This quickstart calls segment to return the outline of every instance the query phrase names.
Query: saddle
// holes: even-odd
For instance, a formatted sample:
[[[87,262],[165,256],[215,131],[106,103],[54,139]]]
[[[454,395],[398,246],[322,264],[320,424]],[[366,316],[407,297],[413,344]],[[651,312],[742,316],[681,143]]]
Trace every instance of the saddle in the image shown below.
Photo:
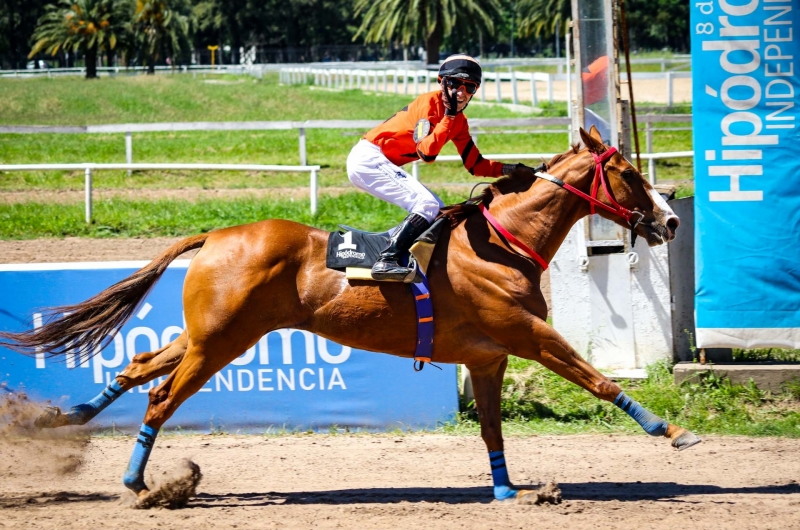
[[[412,272],[406,282],[413,280],[410,286],[414,300],[417,317],[417,338],[414,356],[414,370],[421,371],[426,363],[431,363],[434,332],[433,307],[426,274],[436,242],[443,228],[448,221],[444,218],[440,218],[413,243],[407,256],[400,257],[412,268]],[[371,278],[371,270],[381,251],[386,247],[391,232],[366,232],[344,225],[339,225],[343,231],[331,232],[328,241],[326,263],[328,268],[344,270],[348,279],[375,281]]]
[[[382,232],[367,232],[345,225],[340,224],[340,231],[333,232],[329,235],[327,248],[326,263],[327,268],[345,271],[347,279],[366,280],[372,281],[371,270],[381,251],[387,246],[390,235],[390,230]],[[417,238],[406,256],[400,257],[413,271],[412,276],[405,281],[421,280],[420,275],[426,275],[436,242],[446,222],[445,218],[440,218],[433,223],[430,228]]]

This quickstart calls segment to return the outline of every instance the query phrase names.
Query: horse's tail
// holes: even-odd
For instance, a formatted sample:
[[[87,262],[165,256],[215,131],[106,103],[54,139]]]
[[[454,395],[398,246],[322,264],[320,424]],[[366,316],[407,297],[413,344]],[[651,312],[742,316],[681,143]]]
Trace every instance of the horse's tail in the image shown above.
[[[168,248],[145,267],[84,302],[74,305],[50,308],[44,311],[43,326],[19,333],[0,332],[0,345],[23,354],[32,355],[40,352],[52,356],[62,355],[68,352],[75,354],[82,360],[99,353],[113,338],[114,333],[125,323],[138,308],[142,301],[165,271],[168,265],[184,252],[203,246],[209,234],[202,234],[181,240]]]

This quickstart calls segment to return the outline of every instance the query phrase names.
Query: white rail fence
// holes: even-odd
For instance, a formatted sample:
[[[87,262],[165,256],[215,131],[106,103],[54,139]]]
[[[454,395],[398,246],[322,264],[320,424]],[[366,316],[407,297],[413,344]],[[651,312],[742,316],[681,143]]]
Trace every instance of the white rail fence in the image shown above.
[[[311,84],[334,90],[357,89],[368,91],[409,95],[418,95],[435,89],[438,72],[429,70],[414,68],[369,69],[363,68],[353,69],[334,67],[292,67],[280,69],[280,82],[284,84]],[[483,71],[483,88],[479,92],[479,101],[487,102],[492,92],[496,102],[502,102],[504,97],[510,97],[513,104],[519,105],[521,100],[520,95],[524,93],[533,107],[538,107],[542,89],[546,94],[546,98],[549,103],[554,102],[554,82],[568,83],[568,74],[554,74],[538,72],[518,72],[513,70],[506,72]],[[664,80],[667,105],[671,107],[674,103],[674,79],[691,79],[691,72],[664,71],[651,73],[632,73],[633,80]],[[627,80],[627,73],[620,76]],[[565,94],[561,99],[567,99]]]
[[[368,130],[380,124],[381,120],[309,120],[305,121],[203,122],[193,122],[64,126],[0,126],[0,134],[125,134],[126,164],[133,164],[133,133],[189,131],[209,131],[298,130],[299,166],[308,166],[306,129],[317,129]],[[565,135],[565,149],[571,141],[571,119],[564,117],[547,118],[479,119],[470,119],[471,133],[477,146],[479,136],[485,134],[560,133]],[[691,130],[692,115],[682,114],[648,115],[639,115],[637,121],[645,126],[646,150],[641,157],[648,160],[648,171],[651,181],[655,183],[656,173],[655,159],[672,158],[671,153],[659,153],[657,157],[653,151],[654,132]],[[681,127],[663,126],[655,128],[654,124],[684,123],[689,125]]]
[[[92,184],[93,172],[99,170],[184,170],[239,171],[301,172],[310,172],[310,209],[313,216],[317,210],[318,184],[318,173],[321,167],[317,165],[309,166],[305,165],[297,166],[271,165],[239,164],[207,164],[185,163],[165,163],[105,164],[83,163],[81,164],[24,164],[0,165],[0,171],[30,171],[83,170],[85,174],[85,219],[87,223],[91,223],[93,215]]]

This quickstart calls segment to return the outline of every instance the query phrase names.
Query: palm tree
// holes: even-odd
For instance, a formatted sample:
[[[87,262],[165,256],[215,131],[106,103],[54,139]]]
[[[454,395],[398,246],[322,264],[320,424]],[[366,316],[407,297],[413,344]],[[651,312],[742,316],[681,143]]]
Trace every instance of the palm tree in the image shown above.
[[[532,35],[539,37],[542,33],[546,36],[562,36],[566,33],[571,17],[571,0],[520,0],[517,6],[520,19],[518,29],[520,35],[524,37]]]
[[[366,43],[380,43],[389,44],[396,39],[407,45],[421,41],[425,42],[427,64],[439,64],[439,51],[444,37],[450,34],[455,25],[467,24],[491,35],[495,32],[493,18],[501,16],[502,8],[499,0],[388,0],[384,2],[374,2],[374,0],[357,0],[355,11],[356,16],[364,14],[363,21],[354,38],[364,35]]]
[[[155,64],[163,56],[172,57],[174,63],[175,56],[180,53],[188,39],[189,29],[189,17],[179,12],[187,9],[187,4],[181,0],[136,0],[136,5],[134,17],[134,31],[138,42],[142,47],[148,68],[148,74],[154,74]]]
[[[63,50],[85,53],[86,79],[97,77],[97,61],[98,53],[115,48],[119,39],[126,30],[126,24],[130,17],[130,3],[126,0],[59,0],[58,4],[46,6],[47,11],[39,20],[33,35],[35,43],[29,55],[30,59],[42,50],[54,56]]]

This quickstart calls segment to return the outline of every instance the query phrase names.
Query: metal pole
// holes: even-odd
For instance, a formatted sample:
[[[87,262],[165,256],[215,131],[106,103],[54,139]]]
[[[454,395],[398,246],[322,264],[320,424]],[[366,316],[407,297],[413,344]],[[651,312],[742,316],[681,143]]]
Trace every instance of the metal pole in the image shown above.
[[[415,181],[419,181],[419,162],[415,160],[412,164],[412,176]]]
[[[126,163],[132,164],[132,132],[128,131],[125,138],[126,152]],[[132,171],[128,169],[127,174],[129,177],[132,175]]]
[[[310,206],[311,214],[315,215],[317,211],[317,190],[318,186],[317,177],[317,169],[312,169],[310,173]]]
[[[307,161],[306,142],[305,128],[301,127],[299,129],[299,147],[300,161],[300,165],[307,165]]]
[[[86,223],[92,223],[92,170],[89,166],[85,170],[85,219]]]

